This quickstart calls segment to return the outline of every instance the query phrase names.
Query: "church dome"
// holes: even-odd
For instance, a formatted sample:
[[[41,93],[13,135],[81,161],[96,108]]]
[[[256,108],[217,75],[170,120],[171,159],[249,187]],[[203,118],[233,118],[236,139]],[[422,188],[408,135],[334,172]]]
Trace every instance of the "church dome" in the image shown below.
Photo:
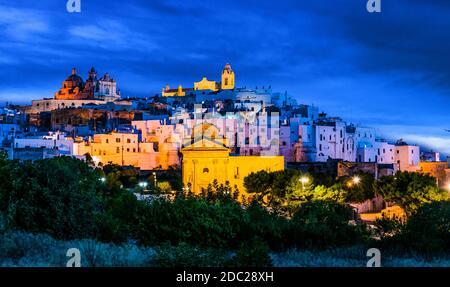
[[[84,81],[83,80],[80,76],[76,74],[76,70],[75,67],[72,71],[72,74],[65,80],[64,84],[66,88],[82,87],[84,85]]]

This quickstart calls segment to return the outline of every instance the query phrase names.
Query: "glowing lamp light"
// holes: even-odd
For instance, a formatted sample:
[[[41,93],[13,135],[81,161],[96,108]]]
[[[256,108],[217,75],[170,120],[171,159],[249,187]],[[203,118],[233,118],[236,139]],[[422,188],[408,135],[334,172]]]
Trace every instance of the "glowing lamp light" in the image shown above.
[[[148,183],[146,182],[140,182],[138,185],[142,188],[143,188],[147,187]]]
[[[94,156],[93,155],[92,160],[97,167],[100,162],[100,158],[96,156]]]
[[[303,178],[300,178],[300,181],[304,184],[308,183],[309,182],[309,178],[305,177],[301,177]]]
[[[360,183],[361,179],[359,178],[361,177],[355,176],[353,179],[354,184],[356,184]]]

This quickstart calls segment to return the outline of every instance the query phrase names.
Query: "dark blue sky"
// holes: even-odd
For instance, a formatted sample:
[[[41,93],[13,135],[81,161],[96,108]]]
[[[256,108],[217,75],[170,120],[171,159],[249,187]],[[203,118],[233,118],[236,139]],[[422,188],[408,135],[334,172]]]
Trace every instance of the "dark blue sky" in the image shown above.
[[[290,92],[300,103],[315,104],[328,114],[339,116],[349,121],[379,128],[380,133],[391,139],[402,137],[409,142],[429,145],[433,148],[450,154],[450,133],[443,130],[450,127],[450,0],[382,0],[382,14],[368,14],[365,8],[367,0],[223,1],[199,1],[143,0],[114,1],[82,0],[82,11],[79,15],[66,13],[65,1],[43,0],[0,0],[0,102],[28,103],[32,99],[53,96],[74,65],[85,79],[88,68],[95,66],[100,73],[109,72],[116,78],[124,96],[146,96],[159,92],[165,84],[190,86],[203,76],[218,80],[224,63],[230,62],[236,74],[237,85],[251,87],[272,85],[274,90]]]

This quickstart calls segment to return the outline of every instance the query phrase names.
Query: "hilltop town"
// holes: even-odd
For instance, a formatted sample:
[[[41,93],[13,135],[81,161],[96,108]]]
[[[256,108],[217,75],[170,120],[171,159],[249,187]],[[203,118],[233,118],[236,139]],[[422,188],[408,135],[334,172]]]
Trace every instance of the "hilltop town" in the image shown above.
[[[275,172],[289,168],[307,172],[324,172],[334,177],[351,176],[360,172],[370,173],[377,179],[385,175],[393,175],[398,171],[418,172],[428,173],[435,177],[440,188],[447,189],[450,176],[449,162],[440,161],[439,153],[421,151],[419,146],[406,143],[407,139],[389,142],[377,133],[377,128],[352,124],[339,117],[332,117],[319,111],[319,107],[299,103],[291,94],[273,91],[271,86],[257,87],[253,89],[238,87],[236,74],[229,63],[218,74],[220,81],[209,80],[205,77],[187,88],[176,84],[174,89],[168,85],[162,89],[160,94],[146,98],[123,98],[117,82],[108,72],[100,76],[93,67],[88,72],[86,80],[74,69],[51,98],[36,99],[28,106],[9,105],[0,109],[0,135],[1,149],[5,151],[10,159],[34,160],[64,156],[69,156],[88,161],[99,168],[111,163],[121,166],[132,166],[142,172],[152,173],[173,169],[182,173],[183,187],[194,193],[200,193],[216,179],[219,183],[227,182],[245,194],[244,177],[259,171]],[[359,212],[379,211],[386,206],[380,198],[357,205]]]

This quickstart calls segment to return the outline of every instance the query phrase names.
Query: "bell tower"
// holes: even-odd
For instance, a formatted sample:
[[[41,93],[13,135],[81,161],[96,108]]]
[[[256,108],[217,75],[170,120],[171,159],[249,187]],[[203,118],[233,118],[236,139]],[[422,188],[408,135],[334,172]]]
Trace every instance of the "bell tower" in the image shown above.
[[[235,88],[235,76],[230,64],[228,63],[227,63],[224,68],[222,72],[221,81],[221,89],[224,90],[231,90]]]

